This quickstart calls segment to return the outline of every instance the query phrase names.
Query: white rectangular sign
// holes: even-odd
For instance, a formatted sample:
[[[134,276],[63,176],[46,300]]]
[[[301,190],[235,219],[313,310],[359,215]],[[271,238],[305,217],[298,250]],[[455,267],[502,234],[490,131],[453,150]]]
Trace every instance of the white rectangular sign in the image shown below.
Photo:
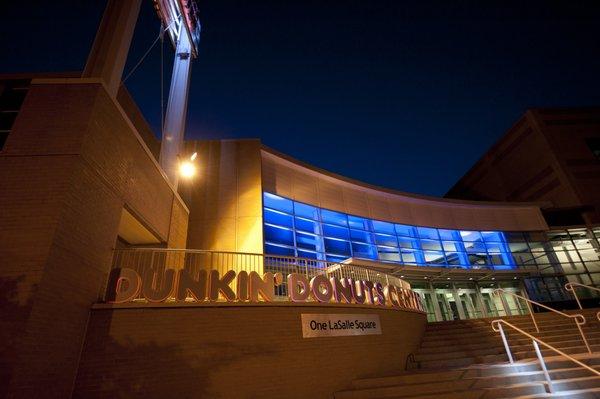
[[[382,335],[379,315],[373,314],[301,314],[302,332],[304,338],[339,336],[366,335]]]

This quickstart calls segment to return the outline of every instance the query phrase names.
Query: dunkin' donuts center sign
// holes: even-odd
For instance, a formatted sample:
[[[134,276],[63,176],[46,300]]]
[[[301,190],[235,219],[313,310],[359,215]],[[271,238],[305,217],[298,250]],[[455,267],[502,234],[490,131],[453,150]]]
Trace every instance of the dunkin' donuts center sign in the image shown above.
[[[146,273],[143,277],[135,270],[126,267],[112,270],[108,288],[107,303],[125,303],[141,297],[149,302],[164,302],[168,300],[179,302],[199,302],[224,300],[228,302],[244,302],[275,301],[275,289],[283,284],[283,273],[266,273],[261,276],[257,272],[235,271],[231,270],[221,276],[218,270],[200,271],[197,277],[192,276],[187,270],[166,269],[162,283],[157,288],[155,273]],[[356,280],[352,278],[340,278],[317,275],[309,280],[304,274],[291,273],[286,278],[288,300],[295,303],[310,302],[360,304],[368,304],[376,306],[424,311],[420,296],[413,291],[392,284],[386,285],[368,280]]]

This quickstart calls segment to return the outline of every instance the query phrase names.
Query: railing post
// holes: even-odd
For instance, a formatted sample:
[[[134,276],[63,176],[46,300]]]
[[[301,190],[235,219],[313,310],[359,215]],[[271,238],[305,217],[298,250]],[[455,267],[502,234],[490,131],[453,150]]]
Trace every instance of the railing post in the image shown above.
[[[553,386],[547,368],[536,340],[532,340],[534,348],[542,369],[546,380],[548,384],[549,392],[552,393],[554,392]]]
[[[572,292],[579,307],[579,309],[583,309],[577,294],[576,287],[571,283],[567,283],[565,287],[568,290]]]
[[[514,360],[507,341],[501,322],[498,322],[498,325],[502,340],[508,357],[510,363],[514,365]]]
[[[534,325],[538,334],[540,331],[538,325],[535,318],[533,310],[529,301],[526,301],[527,306],[531,317]]]

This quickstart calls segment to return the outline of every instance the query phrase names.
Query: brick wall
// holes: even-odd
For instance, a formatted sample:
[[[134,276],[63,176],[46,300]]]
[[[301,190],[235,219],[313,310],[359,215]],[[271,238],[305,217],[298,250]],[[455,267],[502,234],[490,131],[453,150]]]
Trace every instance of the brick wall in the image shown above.
[[[154,307],[150,308],[93,309],[74,393],[75,398],[104,398],[109,397],[148,398],[184,397],[191,398],[331,398],[334,391],[347,388],[354,378],[404,371],[406,356],[418,347],[425,324],[425,315],[414,312],[346,306],[276,306],[265,304],[261,306],[239,306]],[[300,313],[320,313],[379,314],[383,335],[309,338],[302,338]]]

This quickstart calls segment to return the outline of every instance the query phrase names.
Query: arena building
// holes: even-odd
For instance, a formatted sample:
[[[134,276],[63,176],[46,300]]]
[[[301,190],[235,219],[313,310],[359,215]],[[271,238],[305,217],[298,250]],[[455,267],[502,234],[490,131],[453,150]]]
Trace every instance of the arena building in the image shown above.
[[[532,110],[448,194],[459,199],[425,197],[377,187],[319,169],[264,146],[259,140],[185,141],[176,155],[198,171],[191,177],[173,177],[173,164],[163,165],[167,143],[158,141],[120,80],[140,1],[112,1],[83,74],[3,76],[0,81],[0,238],[2,300],[0,385],[4,397],[293,397],[329,397],[359,377],[390,374],[406,368],[408,359],[418,349],[428,322],[525,315],[532,311],[528,299],[556,306],[576,305],[564,286],[568,282],[597,286],[600,280],[598,199],[600,108]],[[114,24],[116,14],[129,23]],[[589,301],[598,301],[590,290]]]

